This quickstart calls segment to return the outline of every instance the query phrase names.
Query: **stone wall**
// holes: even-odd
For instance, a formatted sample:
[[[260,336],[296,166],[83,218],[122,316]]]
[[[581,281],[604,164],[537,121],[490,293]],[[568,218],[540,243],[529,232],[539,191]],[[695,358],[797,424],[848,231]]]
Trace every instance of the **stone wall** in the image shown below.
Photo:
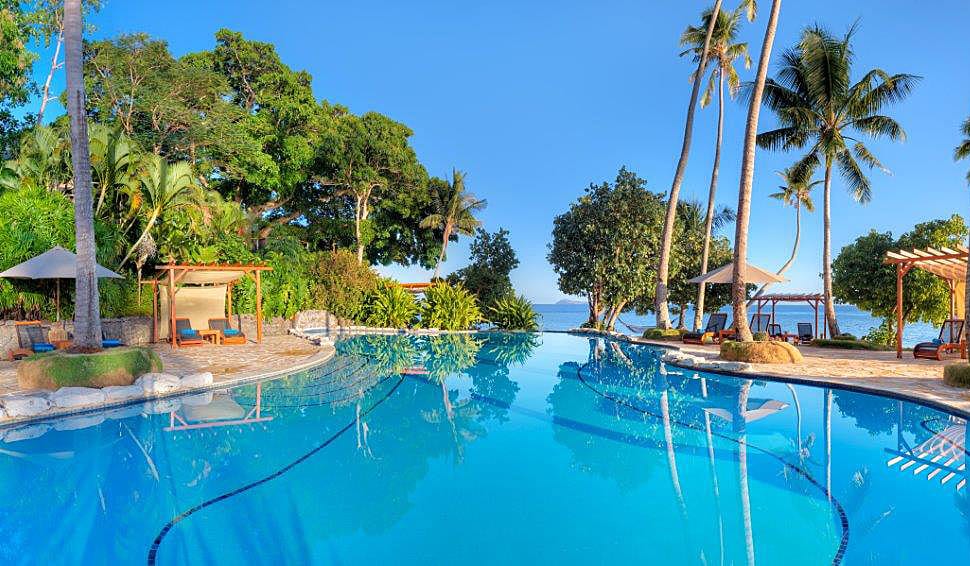
[[[293,328],[299,330],[310,328],[335,328],[341,326],[348,326],[353,323],[344,319],[340,319],[327,311],[319,310],[300,311],[294,316],[293,323]]]
[[[103,319],[102,324],[106,335],[110,338],[118,338],[128,345],[150,344],[152,336],[152,319],[148,317],[125,317],[113,319]],[[6,356],[8,352],[19,347],[19,342],[15,322],[10,320],[0,320],[0,356]],[[44,322],[45,326],[51,329],[62,329],[69,333],[73,332],[73,321],[63,321],[58,323]]]
[[[263,327],[263,336],[279,336],[288,334],[293,325],[292,320],[279,317],[274,317],[270,318],[264,318]],[[239,328],[250,340],[255,340],[256,336],[256,317],[252,314],[243,314],[241,315],[233,315],[230,321],[230,325],[235,328]]]

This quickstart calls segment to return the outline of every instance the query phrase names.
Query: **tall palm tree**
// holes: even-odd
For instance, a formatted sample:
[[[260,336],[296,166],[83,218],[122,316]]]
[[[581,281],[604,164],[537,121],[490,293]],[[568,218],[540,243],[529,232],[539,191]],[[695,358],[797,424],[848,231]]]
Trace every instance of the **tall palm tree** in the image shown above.
[[[954,149],[954,160],[962,160],[970,157],[970,117],[963,122],[961,128],[961,132],[964,137],[960,144]],[[965,320],[970,320],[970,301],[965,301]],[[967,286],[966,288],[970,289],[970,269],[968,269],[966,278]],[[970,325],[965,325],[965,332],[967,337],[970,338]],[[969,185],[970,183],[970,172],[969,171],[966,178]]]
[[[440,272],[440,268],[446,256],[447,247],[451,237],[457,235],[471,236],[482,223],[473,215],[486,207],[488,201],[479,199],[465,190],[465,173],[454,168],[452,182],[434,183],[432,196],[435,212],[425,217],[419,225],[423,228],[442,229],[442,247],[436,264],[433,278],[438,279]]]
[[[811,190],[823,182],[807,180],[794,173],[792,167],[777,173],[783,179],[783,184],[779,186],[779,191],[768,196],[781,201],[783,205],[794,207],[795,213],[795,236],[790,257],[776,273],[782,276],[793,264],[796,258],[800,244],[801,230],[801,212],[803,208],[809,212],[814,212],[814,203],[811,197]],[[758,291],[755,296],[760,296],[771,283],[766,283]]]
[[[745,271],[747,254],[747,234],[749,222],[751,194],[753,185],[756,138],[762,98],[764,93],[768,67],[775,37],[782,0],[773,0],[762,46],[756,78],[751,91],[743,148],[737,212],[734,257],[735,268],[732,283],[732,297],[733,313],[738,338],[743,341],[752,341],[753,337],[747,320]]]
[[[734,65],[738,59],[742,59],[746,69],[752,66],[747,43],[736,43],[744,5],[731,12],[719,12],[709,46],[709,57],[714,62],[706,88],[700,102],[703,108],[711,102],[716,89],[718,104],[718,108],[714,159],[709,188],[704,241],[701,258],[701,275],[707,274],[710,249],[710,243],[715,213],[715,199],[717,187],[723,137],[724,115],[724,88],[726,79],[730,96],[735,99],[740,89],[741,82]],[[712,11],[706,11],[702,17],[702,27],[689,26],[681,36],[681,44],[690,47],[680,55],[693,54],[694,61],[698,61],[702,55],[707,28],[713,15]],[[693,328],[698,329],[702,323],[706,290],[706,284],[700,284],[698,290]]]
[[[697,69],[693,75],[691,95],[688,108],[681,151],[668,199],[667,208],[662,236],[660,257],[658,264],[655,298],[656,324],[658,328],[667,329],[671,328],[668,304],[668,290],[669,266],[679,194],[685,172],[690,150],[694,117],[700,89],[701,79],[706,69],[712,35],[720,10],[722,0],[715,0],[708,23]]]
[[[101,348],[101,327],[98,282],[96,275],[96,245],[94,229],[92,185],[85,103],[85,92],[82,63],[82,33],[81,0],[64,0],[64,36],[67,83],[66,95],[71,132],[72,159],[74,179],[75,230],[77,258],[76,267],[76,294],[74,342],[76,348],[86,350],[97,350]]]
[[[903,100],[911,91],[920,78],[906,73],[892,75],[881,69],[869,70],[856,84],[851,82],[853,55],[850,43],[855,27],[839,39],[817,25],[805,29],[798,44],[784,53],[777,79],[769,80],[765,87],[764,103],[776,113],[780,128],[758,134],[758,145],[766,149],[785,150],[809,148],[807,154],[792,167],[800,176],[820,166],[824,167],[823,221],[824,225],[823,258],[823,279],[826,321],[832,337],[840,334],[832,297],[831,252],[831,187],[833,166],[838,166],[840,174],[855,199],[864,204],[871,200],[871,184],[859,164],[889,172],[856,135],[902,141],[906,134],[896,120],[879,113],[887,106]]]
[[[187,206],[198,200],[193,198],[196,194],[192,167],[189,163],[183,161],[171,163],[156,155],[152,155],[146,162],[146,172],[142,175],[140,191],[132,197],[138,204],[138,212],[144,217],[142,233],[132,245],[119,265],[123,265],[129,260],[152,230],[162,213]]]

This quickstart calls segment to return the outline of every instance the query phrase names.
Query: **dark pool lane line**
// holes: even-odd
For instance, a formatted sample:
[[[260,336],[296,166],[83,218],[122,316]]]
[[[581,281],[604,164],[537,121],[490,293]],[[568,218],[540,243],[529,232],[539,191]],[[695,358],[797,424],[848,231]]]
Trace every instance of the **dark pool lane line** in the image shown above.
[[[168,522],[160,531],[154,540],[149,550],[146,563],[151,566],[156,564],[159,547],[167,535],[176,524],[196,513],[210,506],[245,492],[280,477],[327,447],[348,431],[354,428],[359,418],[365,417],[392,396],[404,381],[404,376],[398,376],[398,380],[389,391],[347,424],[314,448],[271,474],[201,503],[181,513]],[[380,385],[395,375],[391,374],[381,379],[374,387]]]

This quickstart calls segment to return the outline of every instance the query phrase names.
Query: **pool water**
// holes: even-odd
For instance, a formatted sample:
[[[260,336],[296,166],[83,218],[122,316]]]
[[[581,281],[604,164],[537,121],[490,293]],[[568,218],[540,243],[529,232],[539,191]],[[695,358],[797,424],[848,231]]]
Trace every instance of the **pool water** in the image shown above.
[[[3,430],[0,445],[0,559],[5,563],[146,563],[169,564],[313,563],[498,563],[903,564],[962,563],[970,550],[970,502],[966,480],[965,420],[926,407],[873,395],[680,370],[660,363],[661,350],[560,333],[409,336],[361,336],[338,341],[338,357],[312,371],[226,390]]]

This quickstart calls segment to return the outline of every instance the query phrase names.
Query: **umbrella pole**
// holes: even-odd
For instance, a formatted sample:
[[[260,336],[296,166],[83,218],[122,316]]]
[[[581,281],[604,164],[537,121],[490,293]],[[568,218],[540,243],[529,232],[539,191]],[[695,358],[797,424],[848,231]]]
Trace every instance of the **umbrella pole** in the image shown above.
[[[59,322],[60,320],[60,278],[55,279],[56,283],[55,295],[56,309],[56,321]]]

